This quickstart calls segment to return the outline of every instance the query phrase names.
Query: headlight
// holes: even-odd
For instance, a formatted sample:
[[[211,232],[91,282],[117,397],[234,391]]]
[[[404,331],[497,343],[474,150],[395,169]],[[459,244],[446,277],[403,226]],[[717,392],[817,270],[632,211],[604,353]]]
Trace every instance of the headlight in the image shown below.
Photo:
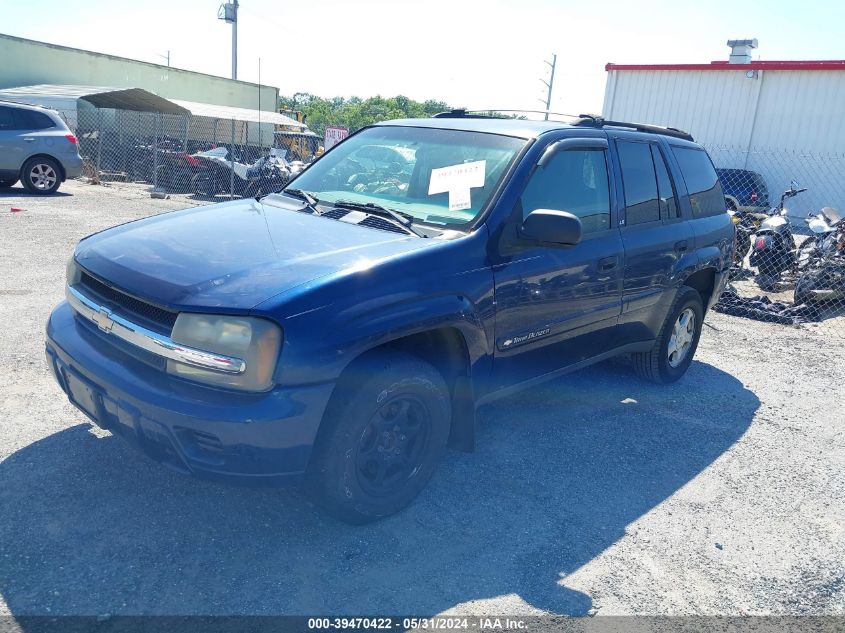
[[[212,385],[248,391],[265,391],[271,387],[282,339],[281,328],[269,321],[257,318],[214,315],[179,313],[171,335],[173,342],[201,350],[241,359],[246,363],[246,370],[239,374],[229,374],[200,368],[172,360],[167,360],[167,372],[188,379]]]
[[[66,267],[66,282],[68,286],[72,286],[80,282],[81,276],[81,271],[75,261],[75,257],[72,255],[68,261]]]

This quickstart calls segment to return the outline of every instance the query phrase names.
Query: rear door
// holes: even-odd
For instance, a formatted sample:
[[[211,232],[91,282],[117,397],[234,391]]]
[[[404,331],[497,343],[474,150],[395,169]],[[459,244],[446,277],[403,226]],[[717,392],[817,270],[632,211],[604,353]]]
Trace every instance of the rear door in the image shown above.
[[[495,334],[494,389],[529,380],[600,354],[612,347],[621,304],[622,243],[612,211],[614,196],[606,138],[567,138],[559,142],[561,148],[547,163],[536,165],[519,199],[512,220],[519,223],[536,208],[570,211],[582,220],[583,235],[580,244],[565,247],[535,244],[524,245],[503,263],[494,266],[496,317]]]
[[[682,219],[676,186],[667,165],[666,149],[657,138],[619,132],[612,135],[619,167],[619,174],[624,203],[624,216],[621,220],[621,234],[625,255],[622,302],[619,333],[623,344],[644,341],[656,337],[674,296],[675,281],[681,260],[686,257],[692,259],[693,243],[692,227]]]

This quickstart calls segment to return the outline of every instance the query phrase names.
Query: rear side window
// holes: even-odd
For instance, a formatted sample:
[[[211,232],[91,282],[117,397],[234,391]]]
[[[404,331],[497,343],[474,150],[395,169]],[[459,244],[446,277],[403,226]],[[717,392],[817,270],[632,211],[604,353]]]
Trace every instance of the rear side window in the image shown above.
[[[661,216],[658,200],[658,192],[657,179],[651,152],[650,144],[634,142],[616,141],[620,160],[625,197],[626,211],[626,222],[628,226],[650,222],[659,221]]]
[[[39,130],[55,127],[55,123],[50,117],[43,113],[29,110],[18,110],[17,113],[21,118],[24,129]]]
[[[721,185],[711,161],[706,152],[701,149],[673,146],[672,150],[677,160],[689,194],[689,198],[694,217],[707,217],[726,213],[726,206]]]
[[[574,149],[558,152],[546,165],[537,169],[532,176],[523,192],[520,200],[524,217],[536,209],[550,209],[570,212],[578,217],[582,223],[582,229],[585,234],[608,229],[610,225],[610,210],[608,176],[605,151],[597,149]]]
[[[659,198],[660,214],[661,219],[665,220],[674,219],[679,217],[679,209],[673,184],[666,164],[660,149],[655,145],[651,145],[652,156],[657,176]]]

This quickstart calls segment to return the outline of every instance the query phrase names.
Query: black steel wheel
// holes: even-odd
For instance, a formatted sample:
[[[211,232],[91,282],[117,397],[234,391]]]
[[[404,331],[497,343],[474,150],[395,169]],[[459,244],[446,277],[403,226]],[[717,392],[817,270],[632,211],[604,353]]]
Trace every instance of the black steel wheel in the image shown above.
[[[330,513],[344,521],[355,524],[370,522],[398,512],[414,499],[432,476],[448,440],[451,414],[449,391],[442,376],[432,365],[412,355],[390,351],[371,354],[354,362],[344,373],[323,418],[307,475],[307,483],[317,502]]]
[[[386,402],[373,414],[358,441],[356,449],[356,474],[360,487],[372,496],[383,496],[393,494],[421,468],[431,433],[431,413],[421,400],[412,395],[399,395]]]

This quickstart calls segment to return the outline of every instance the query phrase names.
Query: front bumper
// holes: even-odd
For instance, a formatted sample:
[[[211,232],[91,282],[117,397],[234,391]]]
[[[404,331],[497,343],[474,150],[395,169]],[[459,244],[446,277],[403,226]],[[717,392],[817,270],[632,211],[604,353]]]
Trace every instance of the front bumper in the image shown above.
[[[334,385],[329,383],[293,388],[278,388],[260,394],[240,393],[197,385],[175,377],[122,349],[94,326],[76,317],[67,302],[62,302],[51,314],[47,327],[46,353],[48,365],[69,400],[99,426],[120,436],[152,458],[178,471],[213,480],[252,485],[279,485],[302,474],[306,469],[319,424]]]

